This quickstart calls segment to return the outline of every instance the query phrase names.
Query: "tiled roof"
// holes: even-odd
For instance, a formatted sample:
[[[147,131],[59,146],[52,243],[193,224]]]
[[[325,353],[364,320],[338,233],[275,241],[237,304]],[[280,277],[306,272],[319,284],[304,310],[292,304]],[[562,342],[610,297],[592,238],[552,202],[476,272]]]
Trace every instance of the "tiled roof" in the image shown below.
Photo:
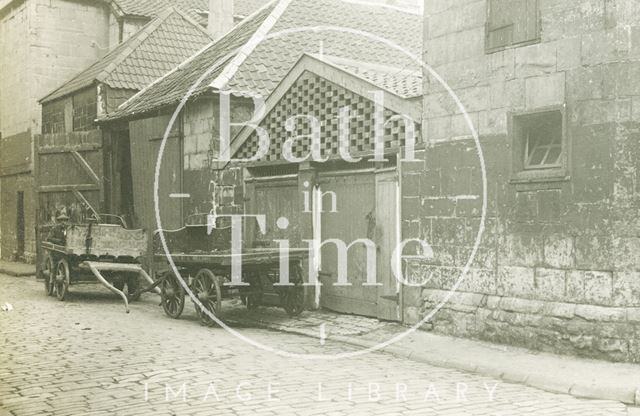
[[[172,6],[178,8],[186,13],[200,23],[206,25],[206,19],[202,15],[209,11],[209,0],[113,0],[113,2],[124,15],[130,16],[155,17],[160,11]],[[269,0],[235,0],[234,5],[234,15],[244,17],[248,16],[265,4]]]
[[[361,69],[359,76],[368,77],[393,85],[407,96],[419,91],[412,86],[399,86],[392,76],[384,76],[376,72],[375,67],[389,66],[413,73],[420,72],[420,66],[399,49],[404,49],[419,58],[422,48],[422,16],[398,10],[337,0],[281,0],[270,5],[237,27],[225,37],[185,63],[177,70],[157,81],[125,103],[108,117],[113,118],[130,117],[179,102],[208,68],[215,68],[195,90],[195,94],[211,90],[211,84],[222,84],[238,95],[259,95],[266,98],[305,52],[327,54],[337,58],[370,63],[367,70]]]
[[[402,68],[394,66],[383,66],[375,64],[369,62],[341,59],[330,56],[324,56],[312,55],[317,59],[319,59],[337,67],[355,76],[365,80],[383,89],[391,92],[403,98],[409,99],[422,96],[422,73],[419,68],[413,65],[409,68]]]
[[[104,57],[40,101],[44,103],[65,96],[92,85],[96,82],[100,82],[117,89],[140,90],[171,70],[176,66],[211,42],[211,38],[203,28],[191,19],[183,12],[174,8],[169,8],[126,41],[119,45]]]

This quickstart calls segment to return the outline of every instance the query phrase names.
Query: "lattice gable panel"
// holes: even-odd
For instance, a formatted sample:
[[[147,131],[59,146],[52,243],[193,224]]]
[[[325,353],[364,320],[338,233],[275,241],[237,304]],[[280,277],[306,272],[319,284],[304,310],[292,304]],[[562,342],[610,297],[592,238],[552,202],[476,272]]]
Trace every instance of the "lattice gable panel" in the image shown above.
[[[339,110],[347,105],[350,109],[349,140],[349,153],[353,156],[374,155],[375,109],[373,97],[363,97],[312,73],[304,72],[284,95],[277,104],[265,117],[259,125],[269,133],[270,145],[268,153],[257,163],[267,163],[285,160],[282,153],[283,145],[287,139],[294,137],[308,136],[304,138],[296,138],[292,151],[293,155],[299,158],[309,155],[311,147],[311,123],[308,119],[296,119],[295,130],[290,132],[285,129],[287,119],[295,115],[311,115],[320,122],[321,152],[323,158],[340,159],[339,146],[340,123]],[[405,145],[406,131],[405,121],[397,117],[385,125],[384,132],[385,153],[389,153]],[[259,140],[254,131],[233,156],[239,159],[248,159],[257,154]],[[421,141],[420,127],[419,123],[414,122],[416,144]],[[384,115],[384,122],[399,114],[385,108]]]

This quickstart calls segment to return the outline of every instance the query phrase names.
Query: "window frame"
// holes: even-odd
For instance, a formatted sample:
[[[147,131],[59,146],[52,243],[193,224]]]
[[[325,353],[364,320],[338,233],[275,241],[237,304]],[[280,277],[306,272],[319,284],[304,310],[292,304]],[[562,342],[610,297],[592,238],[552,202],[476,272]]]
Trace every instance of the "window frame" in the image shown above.
[[[510,49],[522,47],[540,43],[541,41],[541,28],[542,24],[540,6],[540,0],[536,0],[536,16],[535,20],[536,26],[536,34],[535,38],[518,42],[512,42],[507,45],[504,45],[492,47],[490,44],[490,28],[491,6],[492,0],[486,0],[485,41],[485,53],[490,54]],[[499,28],[498,29],[515,25],[512,23]]]
[[[511,183],[516,183],[557,182],[570,180],[570,172],[571,150],[570,141],[568,136],[567,117],[567,108],[566,104],[543,107],[533,110],[508,112],[508,132],[511,149]],[[553,166],[526,167],[526,161],[527,139],[523,133],[523,122],[526,118],[548,113],[553,113],[556,112],[560,113],[561,124],[561,153],[559,165]]]

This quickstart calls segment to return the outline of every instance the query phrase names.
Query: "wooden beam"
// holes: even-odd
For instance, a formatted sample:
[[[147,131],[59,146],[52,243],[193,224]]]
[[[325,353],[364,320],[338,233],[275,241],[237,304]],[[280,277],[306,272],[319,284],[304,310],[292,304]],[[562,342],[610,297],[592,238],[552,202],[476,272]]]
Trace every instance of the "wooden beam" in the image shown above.
[[[93,184],[81,184],[77,185],[45,185],[38,188],[38,193],[46,193],[69,192],[73,192],[74,190],[81,191],[100,191],[100,186]]]
[[[58,146],[42,147],[38,149],[38,154],[44,155],[47,154],[57,154],[75,152],[81,153],[100,150],[103,145],[97,144],[84,144],[80,145],[70,145]]]
[[[88,201],[81,192],[74,188],[73,192],[77,199],[81,202],[90,210],[91,210],[94,215],[95,219],[99,221],[100,217],[98,213],[94,208]]]
[[[84,158],[81,154],[76,151],[72,151],[71,153],[73,156],[83,169],[90,177],[95,184],[100,185],[101,181],[97,174],[96,174],[92,168]]]

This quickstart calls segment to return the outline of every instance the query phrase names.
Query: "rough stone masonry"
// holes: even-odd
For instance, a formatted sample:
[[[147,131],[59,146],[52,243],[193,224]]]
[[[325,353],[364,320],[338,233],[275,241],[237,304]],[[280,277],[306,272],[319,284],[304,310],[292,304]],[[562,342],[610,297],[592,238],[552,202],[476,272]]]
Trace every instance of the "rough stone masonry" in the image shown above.
[[[450,302],[431,320],[430,327],[439,332],[525,346],[537,349],[619,361],[640,362],[640,93],[640,2],[619,0],[523,1],[523,13],[531,4],[539,6],[537,28],[525,43],[508,43],[523,34],[515,31],[505,36],[487,20],[514,17],[494,15],[499,2],[488,0],[460,0],[449,2],[425,2],[425,60],[444,78],[459,97],[478,132],[486,164],[488,187],[486,228],[469,273]],[[424,151],[425,162],[405,163],[402,167],[403,238],[420,237],[432,243],[436,255],[432,261],[407,261],[415,281],[428,280],[421,288],[405,288],[405,321],[415,322],[439,303],[457,280],[471,253],[480,223],[482,200],[464,197],[482,194],[480,162],[470,130],[462,114],[442,86],[430,76],[425,76],[424,127],[429,144]],[[527,169],[530,136],[551,124],[552,115],[557,114],[561,158],[551,169]]]

